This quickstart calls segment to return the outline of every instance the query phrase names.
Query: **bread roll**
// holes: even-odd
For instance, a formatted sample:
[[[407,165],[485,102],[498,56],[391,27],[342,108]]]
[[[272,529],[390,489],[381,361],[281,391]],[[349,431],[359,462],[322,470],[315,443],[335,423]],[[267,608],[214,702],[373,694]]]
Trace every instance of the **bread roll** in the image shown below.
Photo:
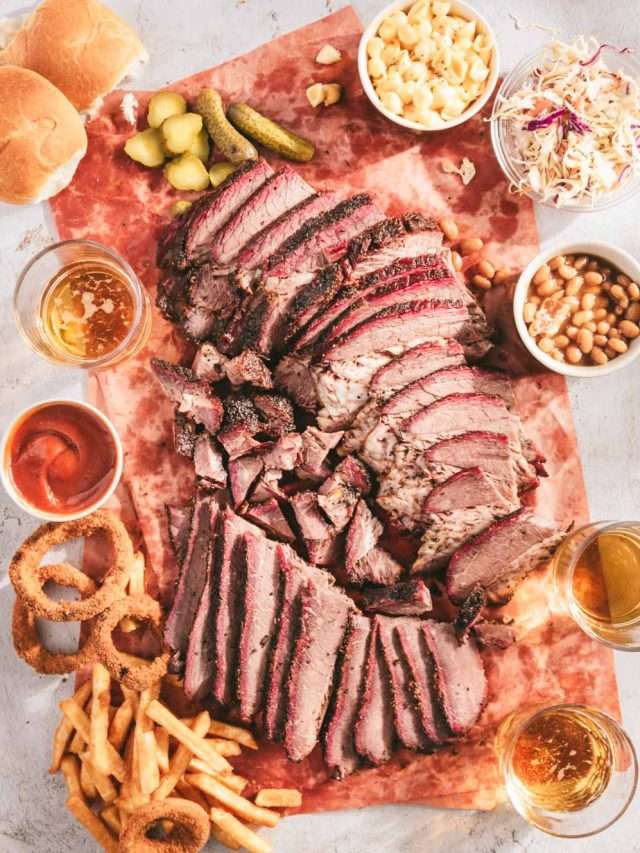
[[[63,189],[71,180],[78,164],[86,152],[87,138],[83,122],[73,105],[56,87],[43,77],[28,69],[12,66],[1,66],[0,71],[0,201],[16,204],[34,203],[48,198]]]
[[[88,112],[99,106],[102,98],[116,87],[123,78],[134,71],[148,58],[146,50],[134,31],[110,9],[95,0],[45,0],[25,20],[4,50],[0,51],[0,65],[16,65],[36,71],[58,87],[79,111]]]

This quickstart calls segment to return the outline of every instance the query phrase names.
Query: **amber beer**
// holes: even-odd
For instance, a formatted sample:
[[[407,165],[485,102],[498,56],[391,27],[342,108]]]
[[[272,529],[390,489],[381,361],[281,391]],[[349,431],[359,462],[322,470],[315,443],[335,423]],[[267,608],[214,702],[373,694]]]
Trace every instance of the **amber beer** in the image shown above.
[[[29,344],[40,354],[52,361],[66,365],[97,368],[113,364],[136,353],[145,343],[149,333],[151,317],[148,299],[143,287],[126,261],[107,247],[88,241],[67,241],[47,248],[30,262],[20,277],[14,299],[15,314],[19,329]]]
[[[637,763],[631,742],[616,721],[596,709],[575,705],[561,705],[512,714],[500,727],[496,742],[507,791],[514,806],[530,823],[548,833],[565,837],[578,837],[599,832],[618,818],[629,805],[637,783]]]
[[[579,529],[567,537],[555,555],[553,565],[556,588],[564,604],[580,627],[593,638],[621,650],[640,650],[640,524],[633,522],[596,522]]]

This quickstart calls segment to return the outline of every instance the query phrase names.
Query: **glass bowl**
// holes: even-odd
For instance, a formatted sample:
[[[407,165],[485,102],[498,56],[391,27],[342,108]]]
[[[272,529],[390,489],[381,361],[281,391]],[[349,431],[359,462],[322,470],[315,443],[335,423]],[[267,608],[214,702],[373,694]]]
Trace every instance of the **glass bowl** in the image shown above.
[[[506,177],[513,186],[518,185],[524,174],[522,167],[517,163],[517,152],[511,126],[511,121],[494,117],[499,103],[519,91],[545,57],[546,47],[526,57],[504,78],[495,98],[491,122],[491,138],[496,157]],[[532,190],[521,192],[525,195],[541,205],[558,210],[573,212],[595,212],[608,209],[625,201],[634,196],[640,189],[640,174],[626,180],[617,188],[605,193],[598,199],[591,202],[556,205],[550,201],[544,200],[540,194]],[[620,70],[640,83],[640,63],[628,54],[609,53],[604,55],[604,61],[614,70]]]

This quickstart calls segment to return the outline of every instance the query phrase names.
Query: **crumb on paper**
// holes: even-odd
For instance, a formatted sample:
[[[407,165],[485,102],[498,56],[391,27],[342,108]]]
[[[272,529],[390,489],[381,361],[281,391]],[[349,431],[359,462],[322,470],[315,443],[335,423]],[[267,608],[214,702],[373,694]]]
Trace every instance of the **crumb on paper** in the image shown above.
[[[473,162],[466,157],[464,157],[459,167],[455,165],[452,161],[448,160],[443,161],[442,166],[442,170],[448,174],[455,174],[459,175],[464,186],[468,185],[472,181],[476,174],[476,168]]]
[[[44,226],[38,224],[38,226],[25,232],[21,240],[17,246],[17,251],[23,251],[27,249],[34,251],[40,251],[53,243],[54,239],[48,232]]]
[[[131,92],[127,92],[123,97],[120,106],[121,111],[126,121],[131,125],[135,126],[137,122],[138,101],[135,95]]]
[[[513,14],[509,12],[509,17],[513,20],[515,30],[530,30],[535,29],[553,34],[559,34],[559,29],[541,24],[530,22],[522,22]]]

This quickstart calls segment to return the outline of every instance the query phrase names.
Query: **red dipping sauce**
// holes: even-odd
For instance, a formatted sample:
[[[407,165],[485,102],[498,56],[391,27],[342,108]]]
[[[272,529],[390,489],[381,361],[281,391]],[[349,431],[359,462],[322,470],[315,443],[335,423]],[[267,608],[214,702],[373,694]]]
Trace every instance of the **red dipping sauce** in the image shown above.
[[[41,512],[62,516],[77,513],[95,506],[112,487],[119,468],[119,456],[116,442],[109,428],[90,408],[69,402],[54,402],[29,411],[16,425],[7,440],[4,463],[15,489],[25,502]]]

